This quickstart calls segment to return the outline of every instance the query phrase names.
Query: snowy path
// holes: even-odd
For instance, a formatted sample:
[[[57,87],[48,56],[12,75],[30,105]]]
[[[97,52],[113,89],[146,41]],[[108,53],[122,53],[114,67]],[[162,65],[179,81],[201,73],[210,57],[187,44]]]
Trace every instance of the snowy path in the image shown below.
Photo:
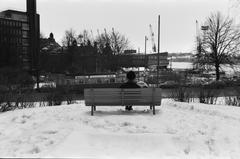
[[[107,107],[99,108],[94,117],[90,116],[90,108],[84,106],[84,103],[70,106],[52,107],[21,110],[0,114],[0,157],[61,157],[94,158],[194,158],[232,158],[236,159],[240,158],[240,108],[223,106],[213,106],[209,105],[180,103],[164,100],[162,106],[157,108],[158,111],[155,117],[146,108],[134,108],[134,112],[125,112],[123,107],[111,108]]]

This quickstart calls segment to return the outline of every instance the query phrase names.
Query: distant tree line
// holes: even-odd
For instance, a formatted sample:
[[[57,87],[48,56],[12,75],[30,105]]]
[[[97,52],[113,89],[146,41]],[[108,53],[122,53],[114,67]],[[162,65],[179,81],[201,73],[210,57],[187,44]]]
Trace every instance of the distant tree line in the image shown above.
[[[42,69],[47,70],[53,72],[63,72],[71,74],[84,74],[88,73],[109,72],[113,72],[117,71],[120,67],[116,65],[117,61],[117,56],[123,54],[125,49],[130,49],[130,43],[127,37],[113,29],[110,33],[105,30],[103,34],[98,32],[98,35],[94,37],[92,31],[90,32],[86,30],[76,35],[76,30],[70,29],[65,31],[65,34],[62,40],[62,54],[46,54],[45,48],[49,48],[48,53],[54,53],[53,49],[57,53],[56,49],[50,47],[53,46],[58,46],[53,43],[49,43],[49,40],[53,39],[51,33],[49,38],[41,38],[46,40],[41,40],[43,44],[41,48],[42,48],[41,61]]]
[[[88,46],[92,46],[96,48],[97,53],[105,55],[110,55],[108,54],[117,55],[124,53],[124,50],[129,49],[130,49],[130,43],[127,37],[120,33],[121,32],[115,31],[113,28],[111,32],[107,32],[105,28],[104,33],[99,34],[98,30],[98,35],[94,37],[93,33],[86,30],[79,34],[75,34],[77,33],[73,29],[65,30],[65,34],[62,43],[63,46],[69,48],[73,46],[78,47]]]

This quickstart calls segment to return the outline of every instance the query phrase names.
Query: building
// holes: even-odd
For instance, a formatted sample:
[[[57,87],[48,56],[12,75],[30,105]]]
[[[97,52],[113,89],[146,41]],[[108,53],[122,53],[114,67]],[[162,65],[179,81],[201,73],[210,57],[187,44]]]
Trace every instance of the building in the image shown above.
[[[27,71],[32,73],[36,73],[38,69],[39,62],[39,41],[40,29],[39,14],[36,13],[36,0],[27,0],[27,12],[12,10],[8,10],[0,12],[0,67],[7,66],[14,66],[22,68]]]
[[[158,55],[159,57],[159,65],[160,69],[163,68],[167,68],[169,64],[168,56],[168,52],[164,52],[159,54],[158,53],[152,54],[147,54],[148,59],[147,61],[147,65],[150,66],[157,66],[158,64]]]
[[[63,48],[56,42],[54,38],[54,34],[52,33],[51,32],[48,38],[43,38],[45,37],[40,38],[40,53],[53,53],[51,54],[59,53],[63,53]]]

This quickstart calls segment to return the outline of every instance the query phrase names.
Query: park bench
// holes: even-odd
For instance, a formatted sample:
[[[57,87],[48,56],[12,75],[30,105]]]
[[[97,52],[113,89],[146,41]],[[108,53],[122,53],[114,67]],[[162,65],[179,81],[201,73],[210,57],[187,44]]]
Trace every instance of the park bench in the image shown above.
[[[87,106],[91,106],[91,113],[92,117],[94,115],[94,111],[96,111],[96,106],[126,106],[130,105],[135,106],[148,106],[148,104],[153,111],[153,115],[155,115],[155,106],[160,106],[161,104],[161,89],[159,88],[137,88],[131,89],[111,88],[91,88],[89,89],[84,89],[84,93],[85,105]]]

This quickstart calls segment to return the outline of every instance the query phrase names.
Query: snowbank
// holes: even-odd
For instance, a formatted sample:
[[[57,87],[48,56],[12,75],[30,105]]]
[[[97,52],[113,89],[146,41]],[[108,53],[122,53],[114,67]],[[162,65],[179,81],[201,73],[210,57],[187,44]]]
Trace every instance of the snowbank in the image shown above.
[[[157,113],[154,117],[147,107],[134,107],[134,111],[130,112],[126,112],[123,107],[98,107],[94,117],[90,116],[90,108],[84,106],[83,100],[78,104],[66,106],[38,108],[19,110],[0,114],[0,157],[33,157],[90,158],[160,158],[229,158],[237,159],[240,158],[240,108],[225,106],[216,106],[200,104],[194,104],[180,103],[167,100],[163,100],[162,107],[157,107]]]

